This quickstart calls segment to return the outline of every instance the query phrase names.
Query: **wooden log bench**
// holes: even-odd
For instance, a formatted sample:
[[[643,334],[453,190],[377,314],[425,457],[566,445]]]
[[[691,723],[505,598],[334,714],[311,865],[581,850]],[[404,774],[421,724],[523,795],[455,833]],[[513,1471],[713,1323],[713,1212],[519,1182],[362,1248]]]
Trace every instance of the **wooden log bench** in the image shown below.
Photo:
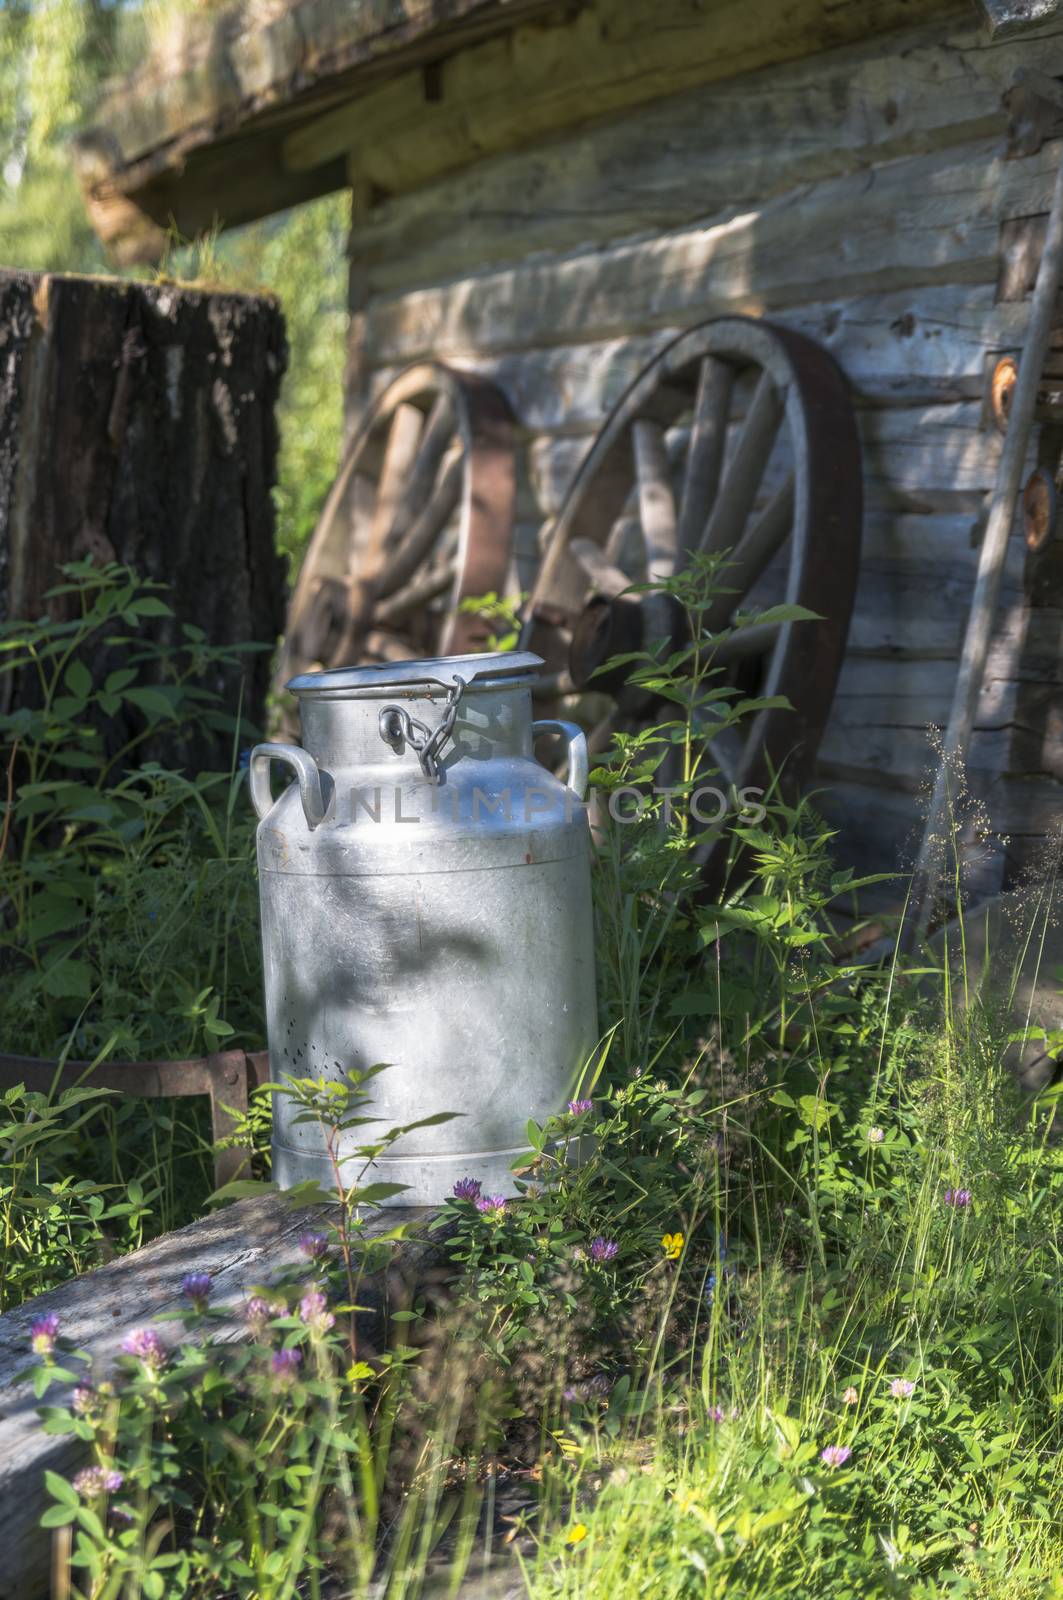
[[[67,1478],[81,1463],[85,1446],[70,1435],[46,1435],[41,1429],[31,1385],[13,1380],[32,1363],[29,1328],[35,1316],[50,1311],[60,1316],[60,1334],[91,1355],[95,1372],[102,1376],[113,1366],[124,1335],[161,1313],[182,1308],[181,1279],[190,1270],[210,1272],[212,1282],[211,1305],[229,1314],[213,1326],[215,1340],[234,1341],[243,1329],[242,1308],[252,1285],[267,1283],[303,1259],[297,1242],[301,1232],[329,1221],[331,1207],[293,1209],[280,1195],[236,1202],[144,1248],[35,1298],[0,1318],[0,1600],[47,1600],[51,1568],[50,1534],[38,1522],[49,1501],[43,1483],[46,1468]],[[425,1223],[435,1214],[426,1208],[378,1213],[365,1226],[368,1237],[385,1232],[399,1220],[414,1223],[410,1239],[399,1245],[395,1268],[408,1281],[427,1252]],[[361,1297],[370,1317],[384,1309],[394,1283],[389,1272],[387,1279],[365,1284]],[[56,1389],[47,1394],[47,1404],[65,1404],[67,1392]]]

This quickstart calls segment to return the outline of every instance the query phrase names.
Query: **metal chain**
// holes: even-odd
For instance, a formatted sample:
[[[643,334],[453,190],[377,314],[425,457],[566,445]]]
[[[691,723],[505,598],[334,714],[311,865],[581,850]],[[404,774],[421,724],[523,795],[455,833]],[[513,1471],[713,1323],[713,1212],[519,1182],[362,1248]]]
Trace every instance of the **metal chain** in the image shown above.
[[[378,721],[380,737],[395,748],[404,742],[416,752],[423,775],[430,783],[437,784],[441,781],[442,769],[437,756],[450,736],[456,720],[459,705],[466,688],[466,680],[456,675],[445,700],[442,719],[434,731],[421,721],[411,716],[405,708],[393,705],[382,708]]]

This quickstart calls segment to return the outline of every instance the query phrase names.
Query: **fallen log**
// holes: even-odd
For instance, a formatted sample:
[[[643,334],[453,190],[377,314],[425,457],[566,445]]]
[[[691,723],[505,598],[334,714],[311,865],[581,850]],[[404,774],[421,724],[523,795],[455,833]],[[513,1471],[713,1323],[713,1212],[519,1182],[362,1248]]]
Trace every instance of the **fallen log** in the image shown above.
[[[59,1315],[61,1335],[91,1356],[95,1370],[103,1375],[113,1365],[124,1335],[162,1313],[186,1306],[179,1289],[183,1275],[193,1269],[211,1275],[211,1306],[228,1314],[211,1327],[214,1339],[231,1342],[242,1336],[242,1308],[252,1286],[270,1282],[304,1259],[297,1243],[301,1232],[331,1219],[331,1207],[293,1209],[280,1195],[241,1201],[158,1240],[143,1249],[75,1279],[0,1316],[0,1525],[4,1545],[0,1563],[0,1600],[43,1600],[48,1593],[51,1557],[50,1534],[38,1522],[49,1501],[43,1482],[46,1469],[67,1477],[81,1465],[84,1446],[73,1436],[45,1434],[41,1429],[30,1384],[14,1382],[30,1363],[30,1327],[35,1316],[51,1311]],[[401,1244],[388,1275],[362,1284],[359,1299],[378,1323],[401,1279],[411,1275],[429,1247],[417,1236],[434,1212],[410,1208],[402,1214],[415,1236]],[[370,1218],[361,1237],[370,1238],[395,1226],[394,1213]],[[48,1404],[67,1404],[65,1392],[57,1389],[48,1393]]]

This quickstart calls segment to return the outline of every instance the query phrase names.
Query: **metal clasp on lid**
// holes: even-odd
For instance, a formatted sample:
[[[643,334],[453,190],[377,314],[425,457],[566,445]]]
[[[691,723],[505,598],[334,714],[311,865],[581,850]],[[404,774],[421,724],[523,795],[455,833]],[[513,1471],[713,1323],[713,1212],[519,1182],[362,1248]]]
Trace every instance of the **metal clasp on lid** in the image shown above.
[[[455,674],[453,683],[446,697],[442,719],[434,731],[421,721],[411,716],[405,708],[394,705],[383,707],[379,714],[378,725],[381,738],[397,751],[405,742],[416,752],[422,772],[429,783],[438,784],[442,778],[442,769],[438,758],[442,747],[450,736],[457,717],[458,707],[466,687],[466,680]]]

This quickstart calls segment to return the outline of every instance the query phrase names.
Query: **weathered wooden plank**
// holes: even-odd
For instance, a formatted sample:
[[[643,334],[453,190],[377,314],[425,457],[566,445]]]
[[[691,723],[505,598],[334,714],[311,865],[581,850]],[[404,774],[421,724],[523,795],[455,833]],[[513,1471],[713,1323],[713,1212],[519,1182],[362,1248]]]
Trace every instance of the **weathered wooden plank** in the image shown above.
[[[982,398],[986,384],[986,366],[1000,351],[1020,348],[1028,312],[1022,303],[996,304],[991,284],[965,284],[906,290],[789,308],[774,319],[815,339],[831,352],[847,376],[856,406],[914,405]],[[523,434],[576,432],[598,425],[641,370],[684,330],[673,325],[658,332],[500,354],[448,352],[447,359],[456,366],[471,366],[502,388]],[[402,368],[389,362],[372,373],[369,393],[375,398]],[[691,320],[701,320],[694,307]]]
[[[355,221],[351,249],[381,288],[420,285],[547,249],[559,252],[629,235],[677,227],[729,206],[755,204],[796,185],[868,169],[905,155],[1004,132],[1002,97],[1019,65],[1035,65],[1048,72],[1063,71],[1063,34],[991,45],[974,23],[952,27],[942,18],[896,34],[886,44],[878,38],[703,86],[629,109],[587,134],[582,118],[577,132],[484,161],[406,194],[384,200]]]
[[[366,353],[375,364],[412,360],[427,354],[480,354],[626,336],[729,313],[768,314],[808,303],[952,283],[996,283],[1000,226],[1005,217],[1046,210],[1058,155],[1052,145],[1024,161],[1006,162],[995,139],[958,146],[945,161],[937,151],[896,160],[867,173],[849,174],[773,197],[755,208],[732,208],[703,225],[556,259],[530,259],[520,265],[399,295],[377,294],[366,310]]]
[[[917,699],[896,708],[898,717],[908,714],[913,720],[908,724],[869,720],[868,709],[856,703],[836,703],[817,758],[817,774],[826,781],[864,782],[874,787],[882,784],[913,793],[923,792],[940,762],[940,732],[948,715],[929,718]],[[1015,743],[1011,726],[978,728],[971,737],[967,770],[968,781],[979,784],[1014,770]],[[1042,771],[1042,763],[1038,761],[1033,770]],[[1000,826],[998,817],[992,816],[993,825]]]
[[[1047,866],[1051,852],[1050,841],[1058,840],[1060,816],[1063,812],[1063,782],[1050,775],[1000,774],[985,791],[984,797],[994,831],[1007,836],[1014,842],[1022,837],[1033,842],[1038,849],[1043,847]]]
[[[924,807],[921,797],[886,787],[838,782],[816,795],[816,808],[835,832],[833,847],[838,860],[859,862],[861,871],[886,873],[886,881],[858,893],[860,915],[899,912],[905,900],[921,833]],[[995,835],[987,836],[969,819],[962,829],[961,848],[964,859],[964,891],[968,904],[979,903],[1000,890],[1002,877],[1014,862],[1014,838],[1006,850]]]
[[[428,95],[422,75],[412,72],[335,110],[287,138],[282,159],[290,170],[308,170],[351,151],[352,172],[389,191],[404,190],[489,154],[547,136],[558,128],[604,116],[701,82],[723,79],[813,51],[829,49],[909,21],[912,13],[903,0],[878,0],[872,15],[859,5],[829,5],[820,0],[779,7],[775,0],[714,0],[710,7],[696,0],[597,0],[574,13],[559,12],[552,26],[536,23],[441,60]],[[956,11],[944,0],[943,13]]]
[[[59,1314],[61,1334],[92,1355],[95,1376],[104,1377],[118,1355],[123,1336],[160,1314],[181,1307],[180,1278],[190,1270],[209,1272],[212,1282],[211,1303],[228,1314],[216,1327],[216,1337],[224,1342],[240,1337],[243,1304],[256,1286],[271,1282],[303,1260],[297,1238],[309,1226],[329,1220],[328,1209],[292,1210],[281,1196],[235,1204],[0,1316],[0,1524],[5,1538],[0,1569],[0,1600],[36,1600],[48,1590],[49,1535],[36,1525],[47,1502],[42,1478],[46,1468],[65,1476],[77,1467],[84,1447],[70,1436],[42,1434],[30,1386],[13,1381],[30,1362],[29,1329],[35,1315],[50,1311]],[[375,1215],[366,1225],[369,1235],[396,1225],[394,1211]],[[417,1230],[432,1213],[411,1208],[401,1214]],[[366,1304],[380,1306],[385,1285],[367,1285]],[[410,1245],[403,1261],[419,1260],[420,1246]],[[176,1335],[164,1325],[162,1339],[176,1342]]]
[[[834,700],[840,714],[852,721],[864,716],[878,723],[924,726],[944,721],[955,678],[956,659],[850,652],[843,666]],[[1028,681],[1021,676],[1021,652],[1005,631],[997,637],[991,667],[985,682],[979,721],[984,726],[997,726],[1014,721],[1020,696],[1028,687],[1047,696],[1063,693],[1063,668],[1056,682]]]
[[[950,404],[864,411],[859,418],[864,457],[865,491],[871,511],[892,507],[916,511],[967,510],[977,515],[983,494],[991,487],[1001,444],[1000,435],[982,425],[981,407],[972,401]],[[536,503],[543,516],[555,515],[593,436],[578,437],[539,436],[530,442],[527,454],[529,479]],[[780,447],[773,456],[761,487],[765,499],[778,489],[790,467],[787,453]]]

